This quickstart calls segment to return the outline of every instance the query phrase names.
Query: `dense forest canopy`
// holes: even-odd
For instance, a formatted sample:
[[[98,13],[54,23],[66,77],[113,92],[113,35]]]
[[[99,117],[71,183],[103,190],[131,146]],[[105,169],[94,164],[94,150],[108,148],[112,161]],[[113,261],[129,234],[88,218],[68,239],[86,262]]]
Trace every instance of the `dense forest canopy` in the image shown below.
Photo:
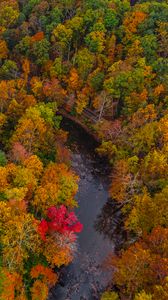
[[[82,227],[72,209],[77,205],[74,197],[78,188],[78,178],[70,168],[68,151],[65,145],[67,134],[60,127],[61,117],[56,113],[63,109],[80,120],[85,109],[92,110],[97,117],[97,122],[87,125],[100,137],[101,143],[97,150],[99,155],[108,157],[112,170],[110,196],[123,210],[125,226],[135,242],[117,256],[107,257],[107,266],[114,269],[111,288],[115,287],[116,292],[110,291],[103,294],[102,299],[164,300],[168,299],[168,152],[168,10],[168,0],[142,0],[136,1],[118,0],[0,0],[0,132],[1,136],[0,169],[0,299],[4,300],[47,299],[49,288],[57,282],[58,277],[53,268],[68,264],[72,261],[75,248],[76,233],[81,231]]]

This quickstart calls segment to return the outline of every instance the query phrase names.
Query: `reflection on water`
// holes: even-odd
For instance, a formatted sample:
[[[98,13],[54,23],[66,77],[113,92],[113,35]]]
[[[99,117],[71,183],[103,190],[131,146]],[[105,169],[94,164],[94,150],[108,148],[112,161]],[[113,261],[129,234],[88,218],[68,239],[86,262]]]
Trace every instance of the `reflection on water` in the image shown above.
[[[104,159],[99,159],[94,152],[96,144],[86,133],[75,125],[70,121],[64,120],[63,125],[63,129],[70,131],[69,140],[69,146],[72,152],[72,167],[80,177],[79,190],[76,196],[79,206],[76,210],[76,213],[81,223],[83,223],[84,227],[83,231],[79,234],[78,243],[78,252],[75,257],[73,263],[69,266],[61,269],[60,281],[58,285],[51,290],[49,300],[85,300],[100,299],[100,295],[107,285],[112,275],[109,272],[102,269],[102,264],[108,253],[114,252],[116,241],[122,239],[118,228],[121,224],[120,220],[120,213],[117,213],[116,217],[112,216],[113,205],[108,200],[108,179],[109,169],[107,163]]]
[[[94,224],[95,230],[102,234],[107,238],[112,241],[115,245],[115,249],[116,251],[120,249],[123,243],[123,242],[127,240],[127,234],[125,230],[124,229],[123,216],[121,210],[117,207],[115,202],[114,202],[110,199],[108,199],[108,200],[103,207],[102,206],[101,212],[97,217]]]

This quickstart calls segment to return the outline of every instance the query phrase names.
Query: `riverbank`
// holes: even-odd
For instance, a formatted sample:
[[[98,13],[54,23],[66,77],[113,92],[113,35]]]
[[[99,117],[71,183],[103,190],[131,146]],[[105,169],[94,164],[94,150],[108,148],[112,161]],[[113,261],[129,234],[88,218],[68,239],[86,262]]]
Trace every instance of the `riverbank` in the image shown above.
[[[86,125],[86,120],[85,122],[81,119],[79,118],[81,117],[74,116],[66,111],[66,110],[62,108],[58,110],[60,111],[56,113],[60,115],[61,115],[65,118],[73,122],[79,126],[79,127],[83,128],[84,132],[85,132],[90,136],[98,143],[102,142],[101,141],[97,134],[93,128],[93,124],[89,123],[89,122],[87,119],[88,125]]]

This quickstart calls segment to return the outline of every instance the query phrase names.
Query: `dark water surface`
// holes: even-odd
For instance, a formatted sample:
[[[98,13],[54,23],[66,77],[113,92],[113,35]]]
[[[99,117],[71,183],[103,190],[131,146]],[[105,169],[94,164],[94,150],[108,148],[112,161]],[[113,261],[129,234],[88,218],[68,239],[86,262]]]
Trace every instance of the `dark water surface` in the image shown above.
[[[96,144],[90,136],[70,120],[63,120],[62,125],[63,129],[69,131],[68,145],[72,153],[72,167],[80,177],[79,190],[76,196],[79,206],[76,210],[76,213],[80,221],[84,227],[78,238],[78,249],[73,262],[70,266],[62,269],[60,282],[56,287],[51,290],[51,294],[48,300],[80,300],[85,299],[89,300],[100,299],[100,294],[108,284],[111,276],[107,270],[105,271],[102,267],[102,263],[108,254],[109,253],[114,252],[117,242],[123,238],[119,228],[121,227],[120,220],[120,212],[114,217],[112,212],[114,209],[113,204],[108,199],[108,188],[109,184],[108,180],[109,172],[109,168],[107,162],[103,159],[98,158],[94,151]]]

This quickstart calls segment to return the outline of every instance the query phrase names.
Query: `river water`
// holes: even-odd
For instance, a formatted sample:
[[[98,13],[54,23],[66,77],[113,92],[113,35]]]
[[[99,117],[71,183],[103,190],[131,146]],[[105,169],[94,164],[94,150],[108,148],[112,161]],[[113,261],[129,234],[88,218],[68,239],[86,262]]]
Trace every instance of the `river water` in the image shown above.
[[[62,123],[62,128],[69,132],[68,144],[72,154],[72,167],[80,177],[79,186],[79,190],[76,196],[79,206],[76,210],[76,214],[84,227],[78,238],[78,249],[73,262],[68,267],[61,269],[60,283],[51,290],[49,300],[94,300],[99,299],[102,292],[107,286],[112,275],[102,267],[103,262],[109,253],[114,253],[116,246],[118,246],[123,237],[120,229],[122,225],[120,213],[119,211],[114,214],[115,206],[108,198],[109,174],[109,168],[105,159],[100,159],[96,154],[94,150],[97,145],[87,133],[71,121],[66,119]]]

